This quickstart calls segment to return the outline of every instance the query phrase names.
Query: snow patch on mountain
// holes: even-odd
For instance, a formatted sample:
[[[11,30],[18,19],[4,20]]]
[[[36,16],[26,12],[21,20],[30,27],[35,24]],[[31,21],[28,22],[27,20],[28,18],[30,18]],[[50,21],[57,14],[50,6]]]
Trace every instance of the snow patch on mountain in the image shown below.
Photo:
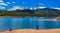
[[[47,7],[38,7],[39,9],[43,9]]]
[[[24,7],[20,6],[14,6],[11,8],[7,10],[10,11],[11,11],[19,9],[20,10],[24,10]]]
[[[60,10],[60,8],[52,8],[55,9]]]
[[[60,8],[56,7],[51,7],[49,8],[60,10]]]
[[[8,11],[19,10],[17,9],[21,10],[28,9],[33,10],[40,9],[49,8],[47,7],[41,7],[43,6],[35,7],[29,7],[31,8],[20,6],[13,6],[12,8],[8,9]],[[55,8],[57,7],[53,8],[55,7],[48,7],[51,9],[55,9],[60,10],[60,8]]]

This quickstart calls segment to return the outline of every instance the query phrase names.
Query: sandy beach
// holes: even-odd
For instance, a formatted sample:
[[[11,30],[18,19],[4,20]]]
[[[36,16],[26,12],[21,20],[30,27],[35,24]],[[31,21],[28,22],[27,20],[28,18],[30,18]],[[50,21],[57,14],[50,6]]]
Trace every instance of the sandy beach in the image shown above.
[[[29,29],[20,29],[11,31],[0,32],[1,33],[60,33],[60,29],[51,29],[45,30],[41,30]]]

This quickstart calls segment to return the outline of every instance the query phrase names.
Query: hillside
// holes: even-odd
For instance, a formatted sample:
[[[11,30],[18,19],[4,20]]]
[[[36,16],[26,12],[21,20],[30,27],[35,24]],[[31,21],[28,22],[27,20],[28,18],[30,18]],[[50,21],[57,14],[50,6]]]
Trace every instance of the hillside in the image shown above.
[[[41,9],[31,9],[33,10],[27,9],[22,10],[18,9],[9,11],[5,10],[0,10],[0,16],[14,16],[27,17],[40,17],[53,16],[59,16],[60,14],[60,10],[51,8],[45,8]]]

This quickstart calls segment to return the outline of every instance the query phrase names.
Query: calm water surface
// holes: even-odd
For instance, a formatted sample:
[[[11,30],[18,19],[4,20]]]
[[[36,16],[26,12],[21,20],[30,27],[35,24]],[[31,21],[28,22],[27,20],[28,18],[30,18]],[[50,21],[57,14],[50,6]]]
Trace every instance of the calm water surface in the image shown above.
[[[27,17],[23,18],[0,18],[0,31],[7,30],[11,29],[9,28],[14,29],[26,29],[27,28],[32,29],[36,29],[37,25],[39,28],[40,29],[51,29],[60,28],[60,22],[57,22],[56,19],[52,18],[54,19],[50,19],[45,17],[34,17],[28,18],[30,17]]]

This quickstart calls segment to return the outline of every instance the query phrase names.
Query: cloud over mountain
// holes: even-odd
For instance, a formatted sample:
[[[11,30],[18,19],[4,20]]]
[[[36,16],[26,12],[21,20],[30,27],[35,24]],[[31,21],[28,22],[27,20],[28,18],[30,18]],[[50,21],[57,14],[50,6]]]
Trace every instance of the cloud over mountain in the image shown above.
[[[20,6],[14,6],[11,8],[7,10],[9,11],[19,9],[20,10],[24,10],[24,7]]]

